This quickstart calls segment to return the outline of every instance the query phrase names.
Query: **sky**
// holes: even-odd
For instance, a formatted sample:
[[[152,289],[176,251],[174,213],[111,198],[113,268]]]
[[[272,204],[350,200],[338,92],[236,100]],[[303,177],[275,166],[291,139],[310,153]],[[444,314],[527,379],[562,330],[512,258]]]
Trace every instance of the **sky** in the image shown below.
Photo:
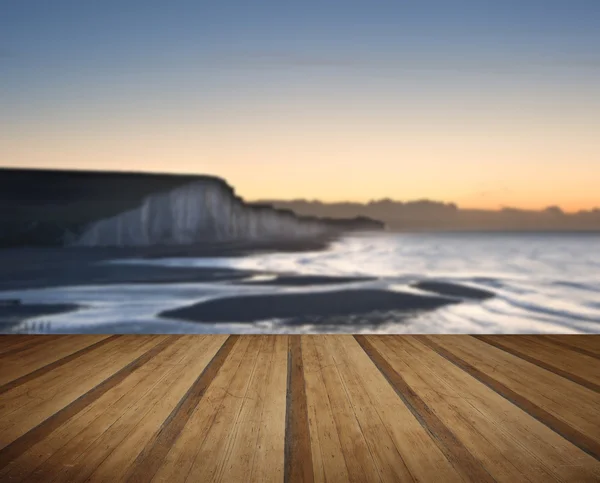
[[[506,206],[535,209],[557,204],[568,212],[600,206],[600,0],[530,0],[487,2],[474,0],[268,1],[124,1],[4,0],[0,4],[0,166],[212,174],[222,176],[246,199],[307,199],[364,201],[383,198],[406,200],[425,198],[456,203],[461,207],[494,209]]]

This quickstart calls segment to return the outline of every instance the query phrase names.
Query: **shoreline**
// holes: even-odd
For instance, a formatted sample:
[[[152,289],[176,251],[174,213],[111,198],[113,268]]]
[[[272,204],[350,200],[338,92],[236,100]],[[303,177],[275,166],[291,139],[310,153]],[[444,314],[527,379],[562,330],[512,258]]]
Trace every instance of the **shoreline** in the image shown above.
[[[374,312],[389,312],[393,311],[406,312],[432,310],[455,303],[459,304],[460,300],[435,296],[422,296],[409,293],[370,289],[356,289],[325,292],[254,295],[220,298],[194,304],[189,306],[161,312],[158,317],[179,319],[187,321],[215,323],[253,323],[273,319],[298,319],[316,317],[366,316]]]

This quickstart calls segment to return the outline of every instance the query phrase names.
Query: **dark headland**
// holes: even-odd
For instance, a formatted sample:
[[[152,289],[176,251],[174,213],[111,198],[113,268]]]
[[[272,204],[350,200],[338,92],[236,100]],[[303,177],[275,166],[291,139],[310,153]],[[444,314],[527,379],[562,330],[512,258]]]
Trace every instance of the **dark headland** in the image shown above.
[[[228,221],[208,216],[198,227],[185,227],[196,233],[185,233],[187,242],[245,242],[245,231],[252,230],[252,241],[261,241],[260,227],[265,225],[265,220],[271,218],[283,225],[281,238],[285,238],[285,230],[297,225],[300,234],[303,226],[312,227],[305,238],[314,238],[315,227],[321,227],[320,235],[328,235],[351,230],[382,230],[385,224],[360,215],[352,218],[299,216],[289,209],[245,202],[224,179],[214,176],[92,171],[79,171],[0,168],[0,247],[18,246],[62,246],[73,242],[96,222],[124,216],[146,204],[162,216],[177,216],[171,205],[161,208],[159,204],[171,201],[164,196],[178,189],[193,186],[210,193],[213,205],[227,206],[232,215]],[[173,234],[177,220],[159,219],[154,216],[146,230],[153,230],[155,240],[150,245],[178,245],[178,234]],[[234,218],[245,224],[243,228],[232,234],[219,225],[229,223]],[[198,206],[198,212],[206,212],[208,207]],[[188,206],[198,199],[197,191]],[[263,238],[273,238],[273,232]]]

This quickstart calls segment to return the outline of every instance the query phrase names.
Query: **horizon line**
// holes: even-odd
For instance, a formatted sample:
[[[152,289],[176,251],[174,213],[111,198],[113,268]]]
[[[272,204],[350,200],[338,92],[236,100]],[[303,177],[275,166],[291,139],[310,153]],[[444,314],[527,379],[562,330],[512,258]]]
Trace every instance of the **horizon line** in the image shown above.
[[[238,193],[235,186],[226,177],[216,174],[189,172],[143,171],[127,169],[120,170],[116,169],[72,168],[28,166],[24,167],[0,166],[0,171],[38,171],[101,174],[136,175],[162,176],[201,177],[221,180],[233,189],[237,196],[241,196],[247,203],[260,203],[279,202],[288,203],[299,202],[328,205],[343,204],[354,204],[366,206],[370,204],[385,202],[400,204],[431,203],[449,206],[455,206],[457,210],[472,211],[501,212],[507,210],[538,213],[557,208],[562,214],[574,214],[600,211],[600,206],[593,206],[576,210],[566,210],[558,204],[551,203],[542,208],[534,209],[508,205],[503,205],[497,208],[489,208],[460,205],[456,202],[424,197],[402,200],[385,196],[378,198],[371,198],[363,201],[346,199],[325,201],[317,198],[247,198]]]
[[[462,206],[455,202],[438,200],[430,198],[418,198],[402,200],[386,197],[381,198],[372,198],[366,201],[344,200],[324,201],[316,198],[312,199],[306,198],[293,198],[285,199],[281,198],[259,199],[245,200],[249,203],[274,203],[278,202],[289,203],[303,203],[329,205],[346,204],[362,205],[365,206],[385,202],[392,204],[404,204],[429,203],[448,206],[449,207],[454,206],[457,210],[472,211],[501,212],[511,210],[538,213],[553,209],[557,209],[564,214],[576,214],[580,213],[600,211],[600,206],[593,206],[587,209],[571,210],[565,210],[560,205],[554,204],[550,204],[543,208],[536,209],[524,208],[508,205],[497,208],[490,208],[466,206]]]

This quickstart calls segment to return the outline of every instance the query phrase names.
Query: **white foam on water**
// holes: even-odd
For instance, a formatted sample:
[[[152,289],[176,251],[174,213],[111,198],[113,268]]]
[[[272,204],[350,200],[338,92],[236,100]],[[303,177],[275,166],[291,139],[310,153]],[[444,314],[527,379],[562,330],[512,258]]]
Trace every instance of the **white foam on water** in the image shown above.
[[[126,324],[160,330],[203,331],[271,332],[289,332],[318,331],[320,327],[312,325],[287,326],[278,321],[264,321],[253,324],[193,324],[156,318],[159,312],[215,298],[240,295],[338,290],[342,288],[382,288],[426,295],[425,291],[408,287],[411,283],[425,279],[434,279],[492,291],[496,297],[483,301],[468,301],[396,320],[392,318],[368,331],[387,333],[579,333],[600,332],[600,235],[554,234],[403,234],[382,233],[370,235],[353,235],[341,239],[322,251],[291,253],[268,253],[243,257],[144,259],[119,260],[111,263],[149,265],[169,267],[221,267],[252,270],[269,274],[253,280],[267,280],[279,273],[309,275],[380,277],[375,281],[301,287],[288,287],[227,283],[205,283],[54,288],[9,292],[2,295],[37,303],[75,303],[87,306],[78,311],[33,319],[49,321],[58,330],[100,326]],[[360,316],[345,328],[347,332],[362,332]]]

